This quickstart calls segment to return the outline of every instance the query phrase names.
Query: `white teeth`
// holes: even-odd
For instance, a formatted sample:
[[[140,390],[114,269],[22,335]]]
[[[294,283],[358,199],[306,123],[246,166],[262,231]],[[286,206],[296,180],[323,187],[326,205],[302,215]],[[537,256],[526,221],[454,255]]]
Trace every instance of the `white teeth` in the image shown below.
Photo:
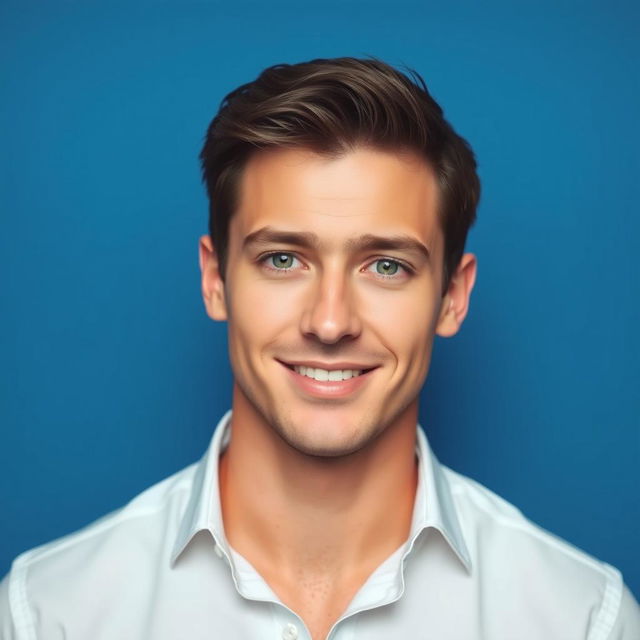
[[[349,379],[361,375],[362,370],[328,370],[297,365],[293,367],[295,371],[300,374],[318,381],[340,381]]]

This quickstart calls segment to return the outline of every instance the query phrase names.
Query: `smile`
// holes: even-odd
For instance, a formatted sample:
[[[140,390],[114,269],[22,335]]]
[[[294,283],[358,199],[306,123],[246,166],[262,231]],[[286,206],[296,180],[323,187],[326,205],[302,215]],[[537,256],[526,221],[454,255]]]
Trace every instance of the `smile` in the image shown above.
[[[305,364],[291,364],[279,361],[288,373],[291,382],[297,391],[307,397],[328,400],[333,399],[337,400],[355,397],[367,385],[372,373],[379,367],[375,366],[368,368],[358,364],[344,362],[333,365],[327,364],[323,367],[317,366],[320,362],[313,362]]]
[[[317,381],[338,381],[347,380],[361,375],[363,371],[362,369],[342,369],[330,370],[326,369],[309,367],[300,365],[300,366],[297,365],[293,367],[296,372],[302,375],[313,379]]]

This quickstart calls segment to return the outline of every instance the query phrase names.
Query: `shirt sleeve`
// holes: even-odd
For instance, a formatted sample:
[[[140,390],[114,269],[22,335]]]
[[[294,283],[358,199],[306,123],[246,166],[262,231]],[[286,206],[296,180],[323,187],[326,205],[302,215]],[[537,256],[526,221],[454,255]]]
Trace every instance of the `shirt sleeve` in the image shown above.
[[[640,639],[640,608],[633,595],[627,587],[623,584],[623,590],[618,613],[614,626],[612,628],[607,640],[636,640]]]
[[[7,574],[0,583],[0,640],[18,640],[17,632],[15,626],[11,609],[9,595],[9,582],[10,574]]]

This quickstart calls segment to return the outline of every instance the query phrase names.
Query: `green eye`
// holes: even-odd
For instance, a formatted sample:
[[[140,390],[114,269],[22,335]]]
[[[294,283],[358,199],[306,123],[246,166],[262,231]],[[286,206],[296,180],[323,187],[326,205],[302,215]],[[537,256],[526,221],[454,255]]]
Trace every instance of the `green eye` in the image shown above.
[[[398,272],[400,265],[396,262],[391,260],[385,259],[381,259],[376,261],[376,272],[381,275],[390,276],[394,275]]]
[[[270,256],[270,260],[272,265],[277,269],[290,269],[293,265],[294,258],[291,254],[284,253],[280,254],[274,254]]]

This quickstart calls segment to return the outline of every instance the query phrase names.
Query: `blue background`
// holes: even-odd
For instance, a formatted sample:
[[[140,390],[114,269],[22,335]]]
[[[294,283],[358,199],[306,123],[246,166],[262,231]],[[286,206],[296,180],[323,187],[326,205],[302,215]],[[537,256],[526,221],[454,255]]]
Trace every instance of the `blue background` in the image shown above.
[[[638,147],[640,16],[637,3],[479,2],[369,2],[185,4],[3,3],[0,12],[1,87],[0,234],[1,311],[0,316],[0,575],[19,552],[81,527],[202,455],[217,420],[229,404],[231,383],[226,357],[225,326],[210,322],[201,306],[196,238],[206,231],[207,208],[197,160],[203,134],[223,95],[271,64],[328,56],[369,54],[418,69],[460,133],[470,140],[478,156],[484,192],[477,223],[468,245],[479,257],[480,270],[469,319],[458,338],[438,341],[420,415],[440,460],[505,496],[536,522],[622,570],[636,596],[640,595],[639,520],[640,396],[638,270]]]

